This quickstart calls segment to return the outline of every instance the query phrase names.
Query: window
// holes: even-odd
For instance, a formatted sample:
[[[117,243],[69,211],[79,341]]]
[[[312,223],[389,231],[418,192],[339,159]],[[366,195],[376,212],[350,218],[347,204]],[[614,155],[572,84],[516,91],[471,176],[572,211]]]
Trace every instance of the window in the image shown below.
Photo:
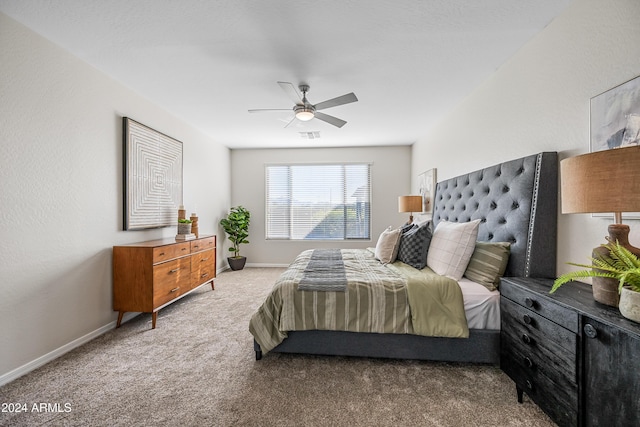
[[[346,240],[370,238],[370,196],[371,192],[369,164],[306,164],[302,165],[266,165],[266,239],[299,240]]]

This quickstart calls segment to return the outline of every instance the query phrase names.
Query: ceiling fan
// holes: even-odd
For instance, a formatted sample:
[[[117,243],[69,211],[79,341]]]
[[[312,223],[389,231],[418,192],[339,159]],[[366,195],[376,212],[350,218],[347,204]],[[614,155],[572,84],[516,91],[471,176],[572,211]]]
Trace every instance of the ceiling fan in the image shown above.
[[[348,122],[332,116],[317,111],[358,101],[354,93],[350,93],[315,104],[312,104],[307,100],[306,95],[310,88],[305,84],[299,85],[300,94],[293,84],[289,82],[277,82],[283,90],[295,104],[292,110],[295,114],[293,118],[285,127],[287,127],[297,119],[301,121],[308,121],[314,118],[318,119],[340,128]],[[291,109],[249,109],[249,113],[266,112],[292,111]]]

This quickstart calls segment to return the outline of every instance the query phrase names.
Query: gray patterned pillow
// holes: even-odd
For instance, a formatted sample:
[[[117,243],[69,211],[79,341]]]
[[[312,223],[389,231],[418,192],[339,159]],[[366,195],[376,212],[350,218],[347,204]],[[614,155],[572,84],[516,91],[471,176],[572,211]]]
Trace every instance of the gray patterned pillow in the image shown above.
[[[431,223],[427,222],[421,226],[414,225],[406,230],[401,237],[397,260],[401,261],[417,269],[423,269],[426,265],[427,255],[432,236],[431,229]]]

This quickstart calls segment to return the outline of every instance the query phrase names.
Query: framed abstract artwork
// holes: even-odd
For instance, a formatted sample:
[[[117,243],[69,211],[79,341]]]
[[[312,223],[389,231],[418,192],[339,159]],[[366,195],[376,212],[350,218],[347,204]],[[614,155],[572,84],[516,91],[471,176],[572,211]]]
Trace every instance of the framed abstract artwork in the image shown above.
[[[183,143],[127,117],[123,117],[124,186],[124,230],[137,230],[175,225],[177,216],[177,209],[182,203],[183,177]]]
[[[431,216],[433,208],[433,203],[435,196],[436,182],[436,169],[434,168],[426,171],[420,174],[418,179],[419,189],[419,193],[422,197],[423,203],[423,207],[422,212]]]
[[[590,151],[592,152],[640,144],[640,76],[635,78],[592,98],[590,105]]]

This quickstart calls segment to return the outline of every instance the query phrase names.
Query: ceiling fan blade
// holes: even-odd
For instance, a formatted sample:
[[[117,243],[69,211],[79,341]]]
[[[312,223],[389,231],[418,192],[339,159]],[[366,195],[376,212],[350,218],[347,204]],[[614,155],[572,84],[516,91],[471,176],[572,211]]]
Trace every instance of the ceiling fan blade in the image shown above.
[[[279,81],[277,82],[290,99],[296,104],[302,104],[302,98],[295,86],[292,83],[288,82],[281,82]]]
[[[282,112],[287,111],[285,112],[290,112],[293,110],[291,109],[251,109],[247,111],[250,113],[269,112]]]
[[[320,120],[324,121],[337,127],[340,128],[346,124],[347,122],[338,118],[322,113],[316,111],[314,117]]]
[[[358,101],[358,100],[354,93],[350,93],[319,103],[314,105],[315,109],[318,110],[329,108],[350,103]]]

